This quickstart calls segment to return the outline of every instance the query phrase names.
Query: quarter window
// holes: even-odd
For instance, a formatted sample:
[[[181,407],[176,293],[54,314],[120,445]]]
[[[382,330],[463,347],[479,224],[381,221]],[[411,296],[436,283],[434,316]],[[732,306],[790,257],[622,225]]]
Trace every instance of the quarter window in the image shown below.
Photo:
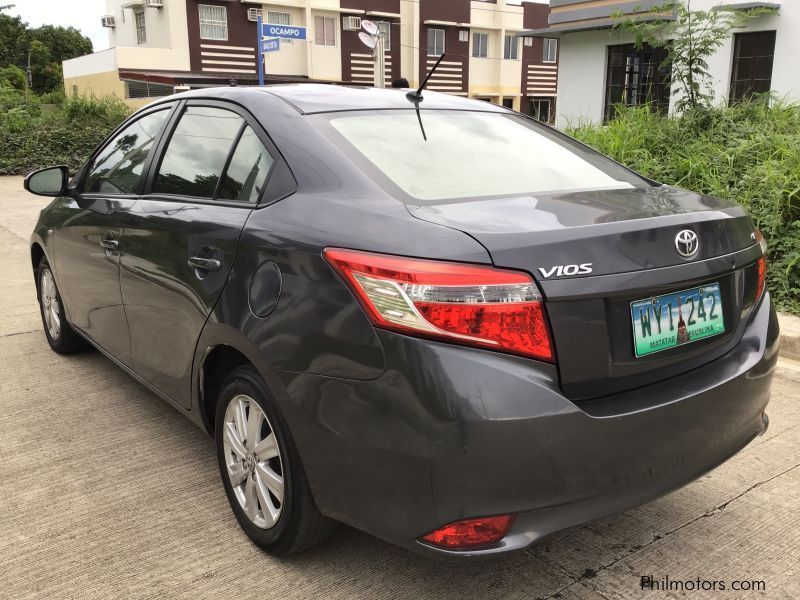
[[[518,58],[518,53],[519,43],[518,38],[514,35],[506,35],[504,42],[504,59],[517,60]]]
[[[134,12],[136,30],[137,40],[137,44],[140,45],[147,43],[146,26],[145,15],[144,10],[138,10]]]
[[[765,93],[771,91],[771,79],[772,75],[776,36],[776,31],[768,31],[764,32],[735,34],[734,56],[731,85],[731,103],[737,102],[756,94]]]
[[[253,204],[257,203],[263,190],[270,170],[274,161],[253,130],[248,126],[244,131],[221,183],[218,195],[218,199],[244,202]]]
[[[315,44],[319,46],[336,46],[336,41],[335,28],[336,20],[331,17],[315,16]]]
[[[201,39],[214,40],[228,40],[227,9],[223,6],[203,5],[198,5],[199,10],[200,32]]]
[[[473,40],[472,57],[479,58],[488,58],[488,33],[475,32],[473,35]]]
[[[214,198],[228,158],[244,122],[240,116],[231,111],[209,107],[189,107],[185,111],[172,136],[163,157],[156,179],[153,193],[173,194],[206,198]]]
[[[558,40],[554,38],[543,38],[543,62],[548,63],[553,63],[557,62],[558,46]]]
[[[155,140],[161,132],[170,110],[164,109],[144,116],[121,131],[95,158],[84,185],[84,193],[127,194],[137,193],[143,169]]]
[[[445,31],[442,29],[427,29],[427,56],[441,56],[445,51]]]

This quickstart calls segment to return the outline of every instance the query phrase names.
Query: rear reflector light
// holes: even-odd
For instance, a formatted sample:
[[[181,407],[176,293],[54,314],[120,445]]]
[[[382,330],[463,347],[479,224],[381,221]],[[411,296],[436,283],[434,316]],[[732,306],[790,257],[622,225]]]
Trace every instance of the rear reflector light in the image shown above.
[[[501,540],[508,532],[513,521],[513,514],[493,517],[473,519],[456,522],[436,530],[422,537],[422,541],[441,548],[459,550],[475,548],[493,544]]]
[[[350,286],[375,326],[399,332],[509,352],[552,362],[553,353],[541,296],[533,280],[525,273],[488,267],[391,256],[355,251],[329,248],[323,253],[326,259]]]
[[[767,255],[768,249],[766,241],[762,233],[759,229],[755,229],[755,238],[761,247],[762,255],[757,264],[758,274],[758,278],[756,296],[756,302],[758,302],[761,298],[765,289],[766,283],[767,261]]]

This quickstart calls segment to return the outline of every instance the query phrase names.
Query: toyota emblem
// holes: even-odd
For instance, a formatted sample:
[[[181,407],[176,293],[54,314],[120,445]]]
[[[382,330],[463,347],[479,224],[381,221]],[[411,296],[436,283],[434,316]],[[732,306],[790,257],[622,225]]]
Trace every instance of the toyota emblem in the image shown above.
[[[691,230],[686,229],[678,232],[675,239],[675,245],[678,253],[685,258],[691,258],[695,256],[699,249],[699,239],[696,233]]]

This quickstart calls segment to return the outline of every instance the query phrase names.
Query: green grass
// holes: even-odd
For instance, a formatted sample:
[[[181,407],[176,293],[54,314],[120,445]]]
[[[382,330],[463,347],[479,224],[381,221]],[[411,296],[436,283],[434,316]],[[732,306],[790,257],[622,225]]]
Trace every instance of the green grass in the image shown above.
[[[693,112],[679,117],[667,117],[655,114],[644,108],[623,109],[616,119],[604,126],[581,127],[568,131],[571,135],[633,169],[657,181],[737,201],[749,211],[769,242],[769,288],[779,309],[800,314],[800,106],[778,102],[771,106],[763,101],[726,108],[716,108]]]

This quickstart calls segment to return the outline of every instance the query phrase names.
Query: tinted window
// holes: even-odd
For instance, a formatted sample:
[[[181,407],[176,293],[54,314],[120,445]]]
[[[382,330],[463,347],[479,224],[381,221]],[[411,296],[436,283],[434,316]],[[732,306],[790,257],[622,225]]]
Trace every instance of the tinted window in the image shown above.
[[[186,195],[204,198],[213,198],[235,140],[243,124],[243,119],[235,113],[222,109],[206,107],[188,107],[184,113],[174,132],[165,152],[152,192],[158,193]]]
[[[491,113],[437,110],[421,111],[421,118],[428,138],[424,140],[415,112],[410,110],[327,116],[333,129],[375,168],[405,193],[420,202],[435,202],[450,199],[576,191],[587,189],[620,189],[644,184],[643,180],[596,153],[561,137],[545,128],[513,115]]]
[[[247,126],[232,158],[219,190],[218,197],[220,199],[257,203],[263,188],[268,174],[273,163],[272,158],[251,128]]]
[[[85,192],[117,194],[136,193],[144,166],[155,139],[159,134],[169,114],[169,109],[148,114],[122,130],[100,153],[95,159],[87,177],[84,187]]]

